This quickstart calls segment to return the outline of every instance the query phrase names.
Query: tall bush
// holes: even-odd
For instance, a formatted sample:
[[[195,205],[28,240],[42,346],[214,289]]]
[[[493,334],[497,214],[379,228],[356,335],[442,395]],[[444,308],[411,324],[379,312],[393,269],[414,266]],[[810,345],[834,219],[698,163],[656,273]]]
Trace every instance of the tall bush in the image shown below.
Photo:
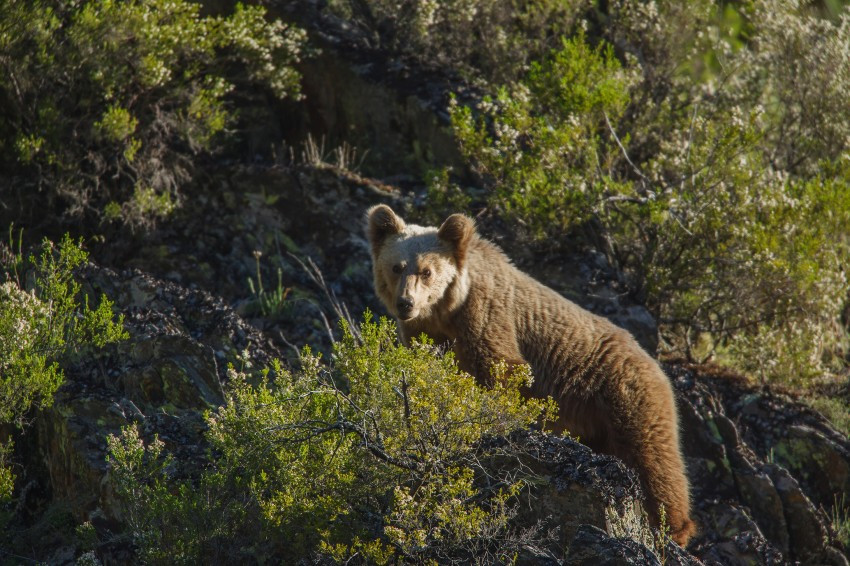
[[[475,83],[513,80],[519,77],[529,64],[559,44],[561,35],[575,25],[578,15],[590,5],[585,0],[536,0],[532,2],[520,0],[329,0],[328,9],[350,21],[363,30],[380,46],[417,59],[422,64],[460,75],[467,80]]]
[[[88,295],[80,295],[80,286],[73,277],[73,271],[87,260],[87,254],[79,244],[66,235],[57,246],[45,239],[40,255],[25,259],[22,253],[0,245],[0,275],[4,281],[0,285],[0,423],[23,427],[34,409],[49,407],[64,377],[60,362],[74,359],[91,350],[119,340],[127,336],[122,326],[123,316],[113,316],[112,302],[103,295],[96,307],[90,306]],[[11,466],[11,442],[0,438],[0,499],[6,499],[11,495],[14,477]]]
[[[0,165],[7,171],[1,186],[4,206],[43,206],[32,203],[53,202],[70,215],[93,214],[96,218],[119,219],[132,226],[147,224],[171,211],[181,200],[181,188],[191,177],[195,155],[216,149],[234,116],[227,99],[236,86],[262,84],[278,97],[299,96],[299,78],[292,66],[297,60],[304,40],[304,32],[278,21],[267,21],[263,7],[237,5],[235,12],[227,17],[201,16],[201,4],[182,0],[88,0],[69,2],[57,0],[8,0],[0,10]]]
[[[533,67],[521,82],[506,85],[474,108],[454,106],[451,119],[460,145],[487,194],[486,204],[510,219],[530,239],[551,244],[581,232],[631,278],[633,293],[646,299],[661,321],[664,347],[701,359],[713,354],[763,377],[800,381],[838,368],[846,340],[838,318],[848,292],[845,268],[850,258],[850,152],[846,102],[850,87],[850,75],[843,70],[850,52],[850,14],[829,22],[791,1],[745,3],[737,10],[705,1],[683,8],[667,3],[623,1],[609,4],[604,24],[593,39],[579,32]],[[450,193],[443,173],[432,186],[438,201]]]

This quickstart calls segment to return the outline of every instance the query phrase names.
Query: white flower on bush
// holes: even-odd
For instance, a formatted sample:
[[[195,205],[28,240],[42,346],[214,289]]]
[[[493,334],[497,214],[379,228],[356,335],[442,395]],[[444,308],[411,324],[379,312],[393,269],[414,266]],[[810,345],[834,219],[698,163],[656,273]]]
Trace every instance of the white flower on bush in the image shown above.
[[[36,297],[34,293],[21,289],[15,282],[9,281],[0,285],[0,368],[2,368],[23,351],[31,347],[38,338],[40,326],[39,322],[49,317],[49,308]]]

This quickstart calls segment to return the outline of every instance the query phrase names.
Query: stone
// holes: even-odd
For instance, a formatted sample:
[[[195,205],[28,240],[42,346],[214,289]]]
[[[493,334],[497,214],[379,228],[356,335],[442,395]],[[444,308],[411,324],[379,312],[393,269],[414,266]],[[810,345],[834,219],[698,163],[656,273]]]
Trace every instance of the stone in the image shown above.
[[[576,532],[570,543],[568,552],[564,562],[566,566],[626,566],[630,565],[650,566],[662,564],[657,556],[648,548],[642,544],[628,539],[622,539],[611,537],[604,531],[592,525],[581,525]]]

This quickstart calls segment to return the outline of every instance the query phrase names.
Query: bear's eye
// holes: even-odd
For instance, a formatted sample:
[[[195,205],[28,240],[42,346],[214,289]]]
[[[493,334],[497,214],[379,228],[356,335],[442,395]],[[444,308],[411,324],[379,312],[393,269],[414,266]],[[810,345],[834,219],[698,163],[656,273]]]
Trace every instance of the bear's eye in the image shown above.
[[[431,272],[430,269],[424,269],[421,274],[422,277],[427,279],[428,278],[431,276]]]
[[[394,265],[392,269],[395,274],[400,274],[402,271],[402,266],[400,265]]]

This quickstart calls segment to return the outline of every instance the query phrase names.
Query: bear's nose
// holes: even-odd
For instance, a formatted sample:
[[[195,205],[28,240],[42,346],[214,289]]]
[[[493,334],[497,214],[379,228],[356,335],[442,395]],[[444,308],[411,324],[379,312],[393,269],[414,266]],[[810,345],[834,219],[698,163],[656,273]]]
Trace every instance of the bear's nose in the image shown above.
[[[413,300],[406,298],[400,298],[397,303],[397,307],[400,313],[403,314],[409,313],[413,307]]]

